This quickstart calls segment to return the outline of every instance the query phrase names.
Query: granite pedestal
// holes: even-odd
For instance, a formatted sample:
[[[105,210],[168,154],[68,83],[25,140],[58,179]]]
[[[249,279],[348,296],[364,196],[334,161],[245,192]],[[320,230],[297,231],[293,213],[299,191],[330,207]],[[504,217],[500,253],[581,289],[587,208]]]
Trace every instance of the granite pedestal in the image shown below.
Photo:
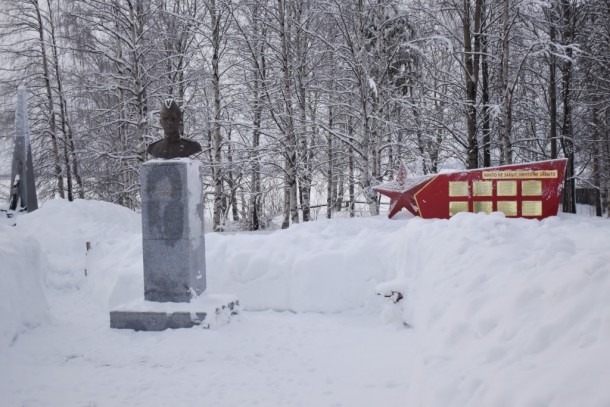
[[[185,158],[166,160],[151,160],[141,166],[141,190],[144,280],[144,301],[114,310],[110,314],[110,327],[143,330],[158,330],[205,325],[225,308],[237,313],[238,303],[236,298],[223,296],[205,299],[206,279],[202,177],[200,162]],[[158,303],[178,303],[183,305],[178,307],[159,306]]]
[[[144,268],[144,300],[160,302],[189,302],[192,296],[200,295],[206,289],[204,231],[203,224],[203,198],[200,162],[185,159],[149,161],[141,166],[141,183],[143,252]]]
[[[205,328],[221,326],[229,322],[232,316],[239,313],[239,302],[236,297],[225,295],[209,295],[204,293],[188,303],[160,302],[137,300],[131,303],[119,306],[110,312],[110,318],[111,328],[122,329],[132,329],[138,331],[161,331],[167,329],[188,328],[198,326]]]

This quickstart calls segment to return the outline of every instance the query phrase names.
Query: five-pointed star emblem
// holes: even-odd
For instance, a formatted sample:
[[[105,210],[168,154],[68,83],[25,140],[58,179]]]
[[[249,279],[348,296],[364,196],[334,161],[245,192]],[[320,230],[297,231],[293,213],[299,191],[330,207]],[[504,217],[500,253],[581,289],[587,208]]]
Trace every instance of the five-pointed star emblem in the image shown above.
[[[373,187],[374,190],[390,198],[390,209],[387,217],[391,218],[402,209],[406,209],[414,215],[419,216],[417,204],[415,200],[415,195],[425,186],[427,182],[433,176],[422,176],[409,179],[407,176],[407,169],[405,164],[401,162],[398,171],[394,180],[383,183]]]

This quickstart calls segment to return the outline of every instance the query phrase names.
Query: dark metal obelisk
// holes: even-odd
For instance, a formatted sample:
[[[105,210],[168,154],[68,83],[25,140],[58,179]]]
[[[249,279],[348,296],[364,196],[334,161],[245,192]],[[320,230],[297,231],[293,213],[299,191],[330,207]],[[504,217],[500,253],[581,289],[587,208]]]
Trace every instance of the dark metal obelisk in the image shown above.
[[[27,90],[25,86],[19,86],[17,94],[17,100],[15,114],[15,143],[13,156],[9,210],[14,211],[24,211],[31,212],[38,209],[37,199],[30,142],[30,136],[27,105]]]

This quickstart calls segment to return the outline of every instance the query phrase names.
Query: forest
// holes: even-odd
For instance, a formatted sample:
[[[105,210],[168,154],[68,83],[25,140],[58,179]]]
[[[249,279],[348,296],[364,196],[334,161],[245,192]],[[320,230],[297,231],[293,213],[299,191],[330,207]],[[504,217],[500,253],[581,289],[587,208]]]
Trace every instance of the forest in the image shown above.
[[[99,199],[139,210],[139,166],[148,159],[146,147],[163,136],[159,123],[159,109],[165,98],[174,97],[184,112],[183,136],[201,143],[203,151],[193,158],[203,162],[207,208],[212,230],[258,230],[271,227],[272,219],[282,228],[321,217],[378,215],[383,205],[372,187],[393,177],[401,161],[413,176],[452,169],[469,169],[566,157],[568,162],[562,211],[575,213],[577,191],[585,191],[598,216],[610,213],[610,2],[599,0],[0,0],[0,89],[2,138],[12,138],[15,93],[20,83],[28,87],[31,141],[39,198]]]

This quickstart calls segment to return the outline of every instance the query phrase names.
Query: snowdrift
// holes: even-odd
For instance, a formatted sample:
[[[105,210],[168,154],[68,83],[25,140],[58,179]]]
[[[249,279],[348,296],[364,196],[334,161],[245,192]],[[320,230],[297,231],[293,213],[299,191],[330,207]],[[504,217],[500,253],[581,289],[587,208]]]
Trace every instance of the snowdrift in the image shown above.
[[[47,260],[36,239],[24,233],[17,232],[6,221],[6,225],[0,223],[0,351],[3,347],[10,346],[17,339],[19,335],[43,323],[48,319],[46,299],[43,290],[43,274],[48,266]]]
[[[603,406],[610,405],[610,392],[604,389],[610,365],[610,237],[608,221],[567,216],[539,221],[503,218],[499,213],[490,216],[461,214],[447,222],[411,220],[405,230],[404,264],[401,268],[410,280],[406,306],[412,310],[412,321],[420,349],[412,371],[416,402],[428,406],[457,405],[488,406]]]
[[[124,281],[127,288],[134,279],[142,286],[141,277],[137,278],[136,274],[141,268],[140,216],[125,208],[103,202],[79,200],[72,203],[57,199],[45,203],[42,208],[29,214],[19,215],[9,221],[4,219],[0,225],[0,322],[0,347],[9,345],[22,333],[49,320],[47,296],[63,296],[67,292],[82,290],[87,293],[87,298],[98,303],[100,312],[107,312],[109,300],[118,292],[120,302],[120,290],[115,289],[117,281]],[[100,270],[86,277],[85,272],[88,266],[89,256],[86,251],[86,242],[90,242],[96,250],[91,271]]]
[[[408,323],[417,348],[404,376],[410,384],[411,405],[436,406],[537,406],[610,405],[610,392],[605,385],[610,369],[610,221],[566,215],[542,220],[508,219],[498,213],[490,215],[461,213],[449,220],[427,220],[407,217],[391,220],[382,217],[317,221],[270,233],[206,234],[208,281],[209,292],[237,294],[245,310],[289,310],[295,312],[337,313],[347,311],[380,313],[384,307],[393,309],[394,321]],[[44,320],[44,297],[78,289],[98,305],[99,315],[107,318],[108,308],[142,295],[142,266],[139,215],[124,208],[96,201],[77,201],[71,204],[59,200],[47,202],[41,210],[19,218],[17,228],[2,227],[0,305],[0,318],[11,316],[13,329],[2,328],[3,341],[8,344],[17,332]],[[400,290],[405,298],[394,306],[374,292],[378,290]],[[86,254],[85,241],[91,241],[93,249]],[[40,271],[44,272],[44,288],[40,282]],[[362,349],[371,352],[385,352],[381,349]]]
[[[265,235],[213,236],[210,240],[208,266],[223,272],[213,285],[237,292],[245,306],[256,309],[272,308],[296,311],[336,312],[375,305],[374,291],[400,290],[406,298],[396,305],[400,318],[412,327],[420,347],[410,367],[414,404],[426,406],[467,406],[584,405],[601,406],[610,405],[610,392],[603,390],[610,367],[610,222],[603,220],[565,215],[544,220],[507,219],[500,213],[489,215],[464,213],[447,220],[402,219],[393,221],[380,218],[321,221]]]
[[[209,234],[206,238],[207,260],[210,290],[236,293],[245,308],[251,310],[273,309],[306,312],[334,313],[355,309],[378,309],[383,300],[375,296],[375,287],[380,282],[393,278],[396,272],[394,255],[397,247],[402,247],[400,231],[405,224],[392,222],[379,218],[322,220],[306,224],[295,225],[288,229],[266,234],[253,233],[223,234]]]

